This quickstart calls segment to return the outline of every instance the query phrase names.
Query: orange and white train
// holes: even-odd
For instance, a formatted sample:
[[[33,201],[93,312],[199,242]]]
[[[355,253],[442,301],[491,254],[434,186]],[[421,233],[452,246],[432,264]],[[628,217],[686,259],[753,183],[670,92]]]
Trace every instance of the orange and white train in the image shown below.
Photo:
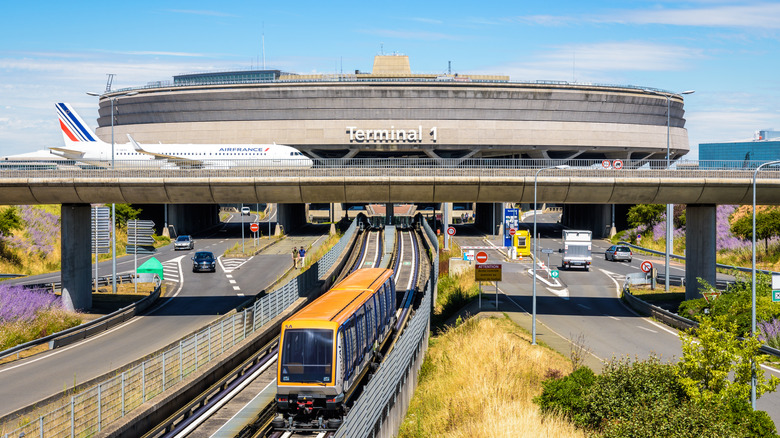
[[[277,375],[277,412],[287,418],[299,415],[330,418],[339,417],[344,413],[344,402],[349,400],[361,379],[370,368],[382,346],[390,336],[395,318],[395,289],[392,269],[368,268],[355,271],[282,324]]]

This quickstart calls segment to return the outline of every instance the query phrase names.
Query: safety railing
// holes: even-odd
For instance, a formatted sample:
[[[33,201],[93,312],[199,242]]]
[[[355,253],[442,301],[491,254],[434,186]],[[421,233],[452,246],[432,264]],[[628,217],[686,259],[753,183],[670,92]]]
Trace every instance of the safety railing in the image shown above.
[[[386,422],[389,415],[399,401],[410,400],[415,385],[409,385],[409,380],[416,383],[416,375],[422,362],[426,349],[433,298],[435,294],[438,269],[438,240],[426,221],[419,217],[420,221],[432,247],[431,251],[434,255],[433,264],[420,306],[399,339],[395,347],[366,386],[361,395],[350,410],[343,423],[336,433],[336,437],[375,437]],[[402,417],[408,405],[395,414]],[[399,397],[402,391],[407,391],[409,398]],[[393,433],[385,433],[387,437]]]
[[[82,181],[132,178],[186,180],[194,178],[272,178],[276,180],[287,178],[370,177],[420,177],[429,176],[474,177],[535,177],[539,169],[546,169],[537,177],[628,178],[720,178],[726,180],[738,179],[752,181],[754,170],[764,161],[677,161],[668,169],[665,160],[643,160],[609,161],[568,159],[442,159],[420,158],[354,159],[299,159],[280,160],[207,158],[190,164],[163,160],[118,160],[114,168],[110,168],[110,162],[85,160],[52,162],[32,161],[5,161],[0,164],[0,181],[14,179],[44,179],[49,180],[78,178]],[[766,167],[756,177],[762,180],[780,178],[780,167]]]
[[[317,269],[309,269],[272,293],[262,296],[240,312],[222,317],[208,326],[156,353],[139,364],[119,371],[117,375],[72,395],[61,405],[19,427],[11,428],[8,424],[15,419],[6,418],[0,429],[0,437],[8,438],[41,436],[74,437],[91,436],[99,432],[107,425],[119,419],[142,404],[163,393],[167,389],[180,382],[262,327],[296,301],[330,269],[353,236],[358,222],[354,220],[338,243],[317,262]]]

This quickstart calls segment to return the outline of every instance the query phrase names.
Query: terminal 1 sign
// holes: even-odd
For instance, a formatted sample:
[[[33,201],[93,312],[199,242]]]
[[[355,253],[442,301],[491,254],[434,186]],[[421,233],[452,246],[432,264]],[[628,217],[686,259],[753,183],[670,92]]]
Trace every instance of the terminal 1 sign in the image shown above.
[[[349,136],[349,141],[361,143],[366,142],[395,142],[420,143],[424,141],[423,130],[422,124],[415,129],[396,129],[393,125],[388,129],[359,129],[355,126],[347,126],[346,131]],[[427,132],[432,142],[437,142],[437,127],[434,126]]]

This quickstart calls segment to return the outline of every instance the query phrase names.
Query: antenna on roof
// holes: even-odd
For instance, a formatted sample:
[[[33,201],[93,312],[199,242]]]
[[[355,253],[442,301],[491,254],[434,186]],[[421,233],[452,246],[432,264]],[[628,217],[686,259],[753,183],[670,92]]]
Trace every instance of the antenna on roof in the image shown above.
[[[380,42],[380,55],[384,56],[383,46],[383,42]]]
[[[111,89],[113,78],[116,75],[114,74],[107,74],[108,78],[107,77],[107,82],[105,92],[107,93],[111,91]]]
[[[448,61],[448,75],[451,75],[451,61]]]

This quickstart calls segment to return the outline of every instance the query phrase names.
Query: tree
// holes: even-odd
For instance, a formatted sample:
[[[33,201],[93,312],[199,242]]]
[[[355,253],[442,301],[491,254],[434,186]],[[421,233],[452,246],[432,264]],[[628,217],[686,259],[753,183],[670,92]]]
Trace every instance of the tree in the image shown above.
[[[630,226],[634,227],[645,226],[649,227],[659,222],[662,214],[665,210],[665,205],[661,204],[639,204],[630,208],[627,215],[627,220]]]
[[[731,405],[749,402],[751,391],[752,364],[755,363],[756,383],[756,396],[760,397],[764,393],[774,391],[780,381],[777,377],[766,378],[760,364],[766,361],[766,355],[759,354],[760,342],[755,335],[740,340],[736,335],[737,329],[735,324],[724,317],[703,318],[700,325],[681,334],[683,356],[677,365],[676,374],[686,393],[692,400],[707,403],[721,403]]]
[[[143,209],[135,209],[129,204],[116,204],[115,206],[117,223],[120,228],[126,226],[128,220],[132,220],[137,219]]]
[[[19,214],[18,207],[12,206],[0,212],[0,235],[7,235],[14,230],[18,230],[22,228],[22,220]]]
[[[768,255],[769,247],[768,242],[771,237],[780,236],[780,210],[775,209],[761,211],[756,214],[756,239],[765,241],[765,248]],[[731,225],[731,232],[735,235],[747,240],[752,240],[753,236],[753,214],[743,216]]]

